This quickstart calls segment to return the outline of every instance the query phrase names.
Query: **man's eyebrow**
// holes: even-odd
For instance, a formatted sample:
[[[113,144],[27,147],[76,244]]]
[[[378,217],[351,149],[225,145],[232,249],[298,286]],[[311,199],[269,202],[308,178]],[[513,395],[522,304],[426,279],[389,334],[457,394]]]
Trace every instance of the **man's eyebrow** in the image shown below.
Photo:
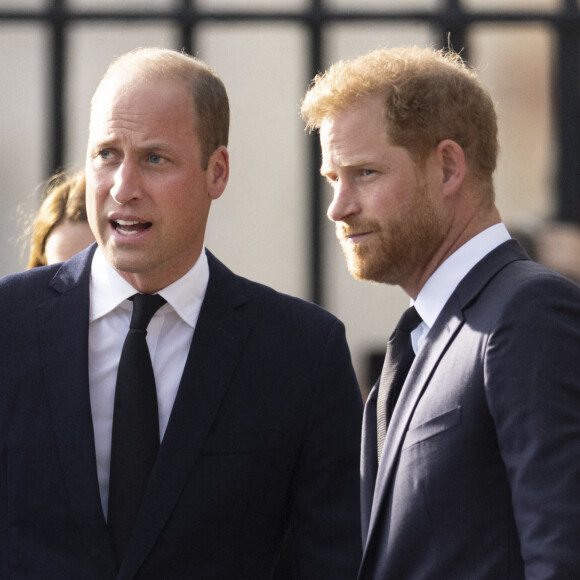
[[[110,146],[114,143],[115,139],[111,137],[102,137],[104,138],[94,139],[91,143],[93,148],[98,147],[100,148]]]
[[[157,151],[164,152],[170,152],[175,150],[176,146],[170,142],[164,142],[155,140],[155,141],[141,143],[131,147],[135,150],[139,152]],[[93,149],[113,148],[116,147],[120,140],[116,137],[113,136],[109,137],[105,137],[99,140],[95,140],[92,146]]]
[[[336,168],[342,169],[356,168],[362,167],[370,164],[371,162],[363,158],[346,161],[335,163]],[[320,168],[320,174],[324,175],[332,171],[328,166],[323,163]]]

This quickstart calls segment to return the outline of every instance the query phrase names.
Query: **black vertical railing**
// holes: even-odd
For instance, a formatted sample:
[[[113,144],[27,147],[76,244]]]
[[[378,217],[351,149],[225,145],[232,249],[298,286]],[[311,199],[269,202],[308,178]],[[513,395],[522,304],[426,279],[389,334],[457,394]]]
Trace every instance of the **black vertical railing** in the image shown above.
[[[321,155],[319,141],[314,135],[308,135],[308,158],[307,162],[309,182],[309,239],[308,248],[309,270],[309,298],[318,304],[325,304],[324,285],[323,259],[325,255],[324,246],[323,226],[324,212],[322,198],[320,173]],[[323,0],[311,0],[311,16],[309,26],[309,61],[308,78],[304,84],[305,87],[323,67],[323,34],[322,30]]]
[[[442,21],[439,27],[439,36],[441,39],[443,48],[448,48],[460,53],[465,60],[468,60],[467,32],[467,26],[461,0],[444,0],[442,3]]]
[[[577,22],[580,14],[576,0],[565,0],[564,12],[569,16],[560,21],[557,30],[557,54],[555,72],[556,102],[556,124],[558,148],[557,161],[557,196],[556,219],[567,222],[580,223],[580,74],[580,38],[577,28],[571,23]]]
[[[195,54],[195,49],[194,26],[193,18],[195,14],[195,0],[180,0],[181,17],[178,25],[179,31],[179,39],[178,41],[179,49],[184,51],[189,54]]]
[[[50,76],[47,80],[49,85],[51,98],[49,100],[50,113],[47,120],[48,140],[50,144],[48,158],[45,162],[47,165],[46,170],[49,175],[63,168],[66,145],[67,123],[65,97],[66,75],[67,36],[65,24],[66,0],[51,0],[52,4],[50,15],[50,49],[49,54],[50,64],[49,68]]]

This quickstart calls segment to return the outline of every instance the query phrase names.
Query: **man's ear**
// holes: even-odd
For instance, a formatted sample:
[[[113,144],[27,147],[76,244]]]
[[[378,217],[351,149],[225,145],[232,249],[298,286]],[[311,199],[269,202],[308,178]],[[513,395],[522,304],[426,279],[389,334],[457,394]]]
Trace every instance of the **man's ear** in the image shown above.
[[[436,147],[437,157],[442,173],[442,186],[447,195],[452,195],[460,188],[465,179],[466,171],[466,165],[465,156],[462,148],[459,144],[452,140],[447,139],[441,141]]]
[[[225,146],[219,146],[212,154],[208,162],[207,173],[207,180],[208,196],[213,200],[218,199],[222,194],[227,184],[229,177],[229,153]]]

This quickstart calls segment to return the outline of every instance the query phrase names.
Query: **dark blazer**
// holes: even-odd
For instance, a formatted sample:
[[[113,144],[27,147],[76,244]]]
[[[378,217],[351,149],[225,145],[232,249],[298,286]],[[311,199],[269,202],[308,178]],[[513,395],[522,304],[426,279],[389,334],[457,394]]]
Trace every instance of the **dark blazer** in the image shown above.
[[[94,246],[63,265],[36,269],[0,279],[0,357],[0,578],[15,580],[91,580],[270,579],[287,529],[291,527],[297,579],[354,579],[360,560],[359,469],[361,402],[341,322],[320,308],[236,276],[209,253],[210,280],[173,410],[121,570],[117,572],[99,497],[88,383],[89,273]]]
[[[364,552],[359,580],[424,580],[576,579],[580,576],[580,291],[571,281],[531,261],[515,241],[508,241],[489,254],[469,272],[445,305],[418,354],[408,376],[390,423],[377,479],[376,418],[376,388],[369,397],[364,418],[362,473],[362,507]]]

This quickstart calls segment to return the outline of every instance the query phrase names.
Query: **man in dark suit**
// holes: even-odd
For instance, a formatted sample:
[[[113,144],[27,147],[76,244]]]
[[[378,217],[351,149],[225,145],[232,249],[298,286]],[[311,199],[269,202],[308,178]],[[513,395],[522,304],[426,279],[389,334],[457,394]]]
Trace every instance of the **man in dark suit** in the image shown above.
[[[316,80],[303,101],[302,113],[310,128],[320,128],[322,171],[332,186],[334,196],[327,215],[333,221],[351,273],[358,278],[401,286],[413,303],[389,341],[383,373],[365,404],[361,475],[363,554],[359,580],[453,580],[543,578],[571,579],[580,577],[580,461],[580,291],[571,281],[533,262],[508,234],[495,205],[492,176],[498,151],[496,115],[491,97],[456,53],[416,48],[380,49],[350,61],[338,62]]]
[[[16,580],[100,580],[271,579],[285,536],[290,536],[295,579],[352,579],[360,563],[359,458],[362,407],[341,322],[322,309],[235,275],[204,248],[204,234],[211,202],[222,194],[228,179],[228,99],[221,80],[201,61],[171,50],[141,49],[113,62],[93,97],[86,168],[88,217],[98,243],[64,263],[9,276],[0,281],[0,315],[2,319],[0,393],[0,577]],[[153,296],[161,305],[147,327],[146,357],[152,363],[153,399],[125,386],[149,364],[128,365],[124,344],[132,312]],[[159,449],[142,476],[141,441]],[[132,423],[155,406],[155,425]],[[143,344],[144,332],[138,329],[129,333]],[[136,477],[119,476],[129,467]]]

